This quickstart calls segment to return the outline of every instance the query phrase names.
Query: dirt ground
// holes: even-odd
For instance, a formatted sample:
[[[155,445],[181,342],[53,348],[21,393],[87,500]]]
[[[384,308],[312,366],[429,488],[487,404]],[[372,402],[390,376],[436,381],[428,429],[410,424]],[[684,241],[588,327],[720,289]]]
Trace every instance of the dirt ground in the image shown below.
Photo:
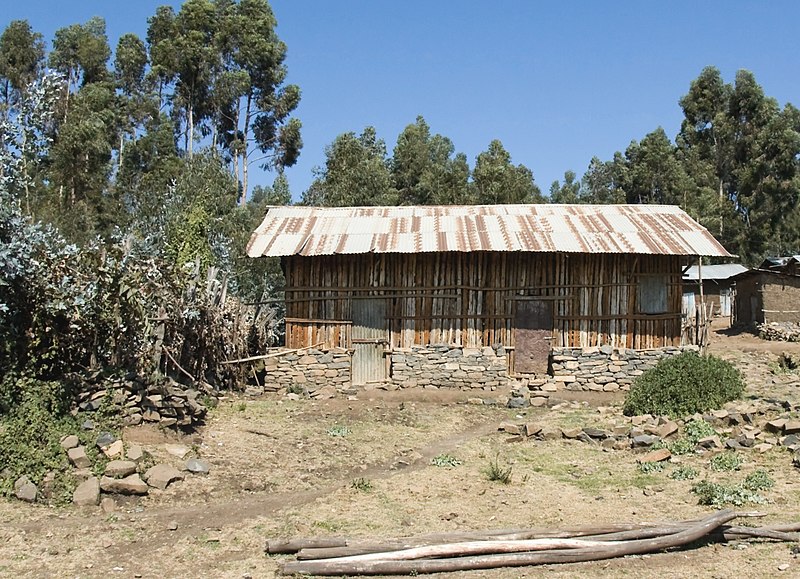
[[[698,504],[690,489],[694,481],[676,481],[662,473],[642,474],[633,451],[607,451],[598,446],[571,440],[507,442],[509,436],[496,430],[501,421],[532,422],[540,425],[609,427],[624,421],[619,412],[620,397],[580,397],[556,410],[538,409],[512,410],[498,406],[466,404],[467,393],[411,390],[391,393],[379,391],[362,393],[357,400],[291,401],[271,395],[257,400],[230,396],[213,411],[201,431],[180,440],[155,430],[135,429],[124,432],[125,442],[141,444],[158,458],[178,463],[165,452],[165,442],[182,442],[213,468],[207,477],[191,476],[145,498],[119,500],[113,513],[96,508],[54,508],[11,501],[0,501],[0,576],[13,577],[273,577],[282,558],[264,556],[264,543],[267,538],[336,535],[381,539],[430,532],[515,527],[561,527],[601,523],[658,521],[697,518],[713,510]],[[800,576],[800,564],[786,543],[746,542],[735,544],[713,544],[672,552],[592,563],[442,574],[437,577],[481,578],[552,577],[733,577]],[[767,343],[750,334],[733,332],[716,322],[711,350],[741,366],[747,376],[749,397],[771,397],[798,402],[796,374],[775,371],[777,355],[784,350],[800,354],[800,344]],[[740,477],[757,468],[766,468],[777,483],[767,494],[770,503],[753,507],[767,514],[760,524],[800,521],[800,475],[787,452],[777,448],[763,454],[745,449],[742,470],[736,473],[709,473],[707,456],[676,457],[715,480]],[[513,468],[511,485],[488,481],[483,472],[492,459]],[[436,467],[430,459],[445,454],[459,459],[458,467]]]

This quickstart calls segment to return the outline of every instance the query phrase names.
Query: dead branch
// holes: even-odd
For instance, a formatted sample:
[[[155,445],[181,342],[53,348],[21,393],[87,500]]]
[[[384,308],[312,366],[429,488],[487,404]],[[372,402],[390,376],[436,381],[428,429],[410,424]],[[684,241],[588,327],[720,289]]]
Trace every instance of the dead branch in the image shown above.
[[[477,555],[444,559],[400,560],[374,559],[375,554],[369,555],[326,560],[288,562],[280,567],[281,574],[343,575],[406,574],[443,572],[504,567],[589,561],[653,552],[689,544],[707,535],[737,516],[733,511],[722,510],[694,524],[682,531],[653,538],[627,541],[599,542],[597,546],[591,546],[568,549],[552,549],[544,551]]]
[[[184,369],[170,353],[166,346],[162,346],[163,350],[168,357],[173,363],[176,367],[179,370],[185,375],[194,383],[198,382],[189,372]]]
[[[278,357],[294,353],[298,353],[307,350],[317,348],[323,345],[324,341],[316,344],[298,349],[283,350],[279,352],[275,352],[268,354],[255,356],[239,359],[219,362],[223,365],[243,363]]]

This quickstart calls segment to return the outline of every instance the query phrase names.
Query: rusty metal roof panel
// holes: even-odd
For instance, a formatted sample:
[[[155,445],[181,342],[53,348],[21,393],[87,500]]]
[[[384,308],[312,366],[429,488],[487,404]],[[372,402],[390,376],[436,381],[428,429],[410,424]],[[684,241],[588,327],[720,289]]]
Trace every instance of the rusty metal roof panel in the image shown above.
[[[324,255],[337,254],[496,251],[659,254],[666,255],[698,255],[728,257],[728,252],[703,228],[678,207],[653,205],[543,205],[357,207],[353,208],[272,207],[250,241],[247,252],[249,256]]]

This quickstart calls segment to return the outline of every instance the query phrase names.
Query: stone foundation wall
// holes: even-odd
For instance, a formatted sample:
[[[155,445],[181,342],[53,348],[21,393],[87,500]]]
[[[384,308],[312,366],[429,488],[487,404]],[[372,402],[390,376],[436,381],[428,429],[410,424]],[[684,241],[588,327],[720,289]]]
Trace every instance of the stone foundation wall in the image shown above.
[[[507,355],[503,347],[465,348],[447,345],[435,345],[394,351],[391,356],[391,381],[393,385],[403,388],[413,387],[475,389],[492,390],[509,384]]]
[[[652,350],[616,350],[608,346],[584,348],[555,348],[551,356],[553,376],[535,379],[528,379],[528,386],[530,390],[555,391],[560,389],[575,390],[602,391],[610,392],[628,389],[635,378],[654,366],[664,357],[673,356],[687,350],[699,351],[698,346],[668,347]]]
[[[266,379],[264,389],[268,391],[284,390],[288,393],[304,397],[319,398],[333,398],[337,393],[351,394],[351,355],[347,350],[337,348],[326,351],[312,349],[297,353],[292,353],[265,360]]]

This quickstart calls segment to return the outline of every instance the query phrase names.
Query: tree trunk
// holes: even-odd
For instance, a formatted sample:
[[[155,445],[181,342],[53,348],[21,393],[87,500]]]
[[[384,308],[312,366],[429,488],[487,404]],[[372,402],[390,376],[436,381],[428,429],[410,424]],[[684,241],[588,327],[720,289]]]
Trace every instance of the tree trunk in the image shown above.
[[[243,130],[243,146],[242,153],[243,157],[242,162],[242,190],[239,204],[243,206],[246,202],[248,190],[248,134],[251,118],[252,92],[248,92],[246,104],[244,125]]]
[[[193,108],[191,104],[187,106],[188,140],[186,148],[188,152],[189,159],[191,159],[193,155],[193,141],[194,129]]]

